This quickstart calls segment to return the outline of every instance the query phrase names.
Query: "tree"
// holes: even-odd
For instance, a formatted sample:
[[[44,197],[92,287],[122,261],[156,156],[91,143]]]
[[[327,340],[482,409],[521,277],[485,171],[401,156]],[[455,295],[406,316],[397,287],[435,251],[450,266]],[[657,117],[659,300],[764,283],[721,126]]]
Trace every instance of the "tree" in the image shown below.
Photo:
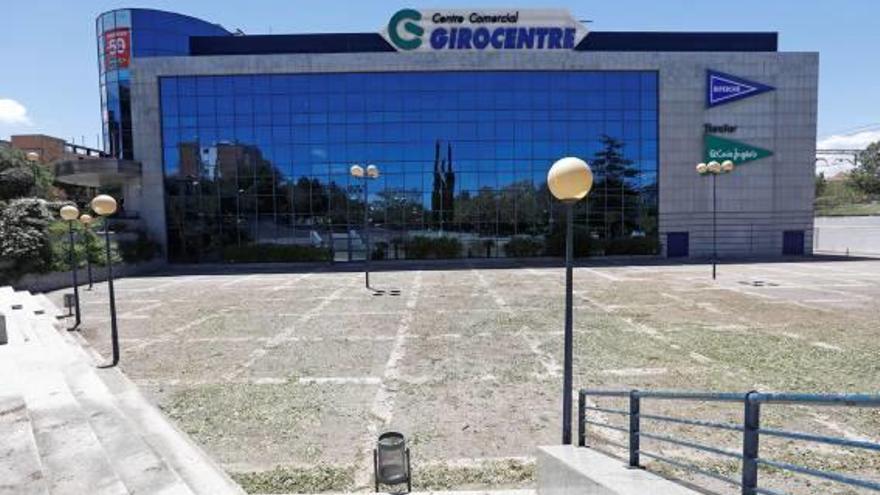
[[[0,147],[0,200],[8,200],[25,197],[40,197],[48,200],[52,186],[53,176],[50,170],[45,165],[31,163],[22,151],[10,148]]]
[[[856,168],[849,175],[848,180],[851,186],[866,194],[880,194],[880,140],[871,144],[863,151],[859,153]]]
[[[825,177],[824,172],[820,172],[815,178],[815,198],[822,197],[827,189],[827,180]]]
[[[0,259],[3,263],[0,267],[0,272],[7,270],[14,273],[26,273],[30,271],[42,271],[48,268],[51,258],[51,248],[47,228],[52,219],[48,204],[42,199],[30,198],[14,199],[0,208]]]

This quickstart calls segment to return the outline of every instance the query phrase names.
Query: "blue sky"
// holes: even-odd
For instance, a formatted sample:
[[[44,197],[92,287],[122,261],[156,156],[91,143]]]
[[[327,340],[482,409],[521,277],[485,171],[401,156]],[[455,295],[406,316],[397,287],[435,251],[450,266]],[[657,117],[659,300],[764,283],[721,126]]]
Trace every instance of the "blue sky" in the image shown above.
[[[864,139],[880,139],[880,65],[875,60],[880,38],[876,20],[880,19],[880,3],[875,0],[822,1],[818,0],[744,0],[702,1],[672,0],[554,1],[502,2],[483,0],[471,2],[434,0],[424,3],[361,0],[353,1],[261,0],[239,1],[195,0],[122,2],[103,0],[8,0],[3,7],[4,21],[0,30],[0,58],[4,67],[0,79],[0,139],[18,133],[46,133],[94,146],[100,130],[94,19],[99,12],[122,7],[156,8],[188,14],[251,34],[320,32],[379,31],[393,12],[402,7],[475,6],[567,7],[576,18],[593,20],[592,30],[779,31],[782,51],[820,51],[819,135],[827,144],[848,145]],[[848,137],[831,136],[856,133],[860,129],[866,132]]]

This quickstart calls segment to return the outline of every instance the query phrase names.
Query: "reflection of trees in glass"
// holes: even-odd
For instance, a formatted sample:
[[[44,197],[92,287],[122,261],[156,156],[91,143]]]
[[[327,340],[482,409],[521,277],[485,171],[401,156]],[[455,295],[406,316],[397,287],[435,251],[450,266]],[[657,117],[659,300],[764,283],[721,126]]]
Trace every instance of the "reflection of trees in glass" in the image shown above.
[[[439,230],[444,230],[444,223],[448,228],[453,221],[455,208],[454,201],[455,173],[453,168],[452,143],[447,143],[446,157],[441,157],[441,145],[439,139],[435,143],[435,150],[433,176],[433,185],[431,201],[432,217],[433,222],[439,225]]]
[[[608,135],[599,136],[604,148],[595,153],[591,164],[596,177],[595,190],[590,196],[591,211],[603,211],[603,231],[605,239],[625,236],[629,234],[634,226],[627,227],[626,223],[627,204],[634,205],[638,196],[638,191],[632,186],[631,179],[638,176],[639,170],[631,166],[635,163],[626,158],[623,153],[624,143]]]
[[[380,190],[376,193],[378,200],[371,206],[375,218],[384,218],[387,227],[392,229],[403,228],[407,224],[421,223],[421,219],[424,218],[425,208],[422,202],[422,195],[420,190],[412,189],[393,188]]]

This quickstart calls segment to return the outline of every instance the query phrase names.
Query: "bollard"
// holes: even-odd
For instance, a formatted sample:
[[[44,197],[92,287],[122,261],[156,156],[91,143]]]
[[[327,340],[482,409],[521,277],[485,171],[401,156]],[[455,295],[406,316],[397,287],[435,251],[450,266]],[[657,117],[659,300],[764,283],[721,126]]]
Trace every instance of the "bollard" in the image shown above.
[[[753,391],[746,394],[744,402],[743,441],[742,470],[742,479],[741,484],[742,488],[741,495],[756,495],[758,492],[758,463],[760,416],[760,403],[753,399],[757,392]]]

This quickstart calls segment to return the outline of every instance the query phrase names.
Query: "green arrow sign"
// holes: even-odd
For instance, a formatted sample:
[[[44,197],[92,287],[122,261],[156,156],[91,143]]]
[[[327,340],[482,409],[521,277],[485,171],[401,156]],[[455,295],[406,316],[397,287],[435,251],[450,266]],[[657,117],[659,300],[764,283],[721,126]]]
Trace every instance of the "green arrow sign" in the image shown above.
[[[771,156],[773,152],[768,150],[756,147],[740,142],[722,138],[714,135],[705,135],[704,142],[704,161],[707,162],[715,161],[722,162],[726,160],[731,160],[737,165]]]

